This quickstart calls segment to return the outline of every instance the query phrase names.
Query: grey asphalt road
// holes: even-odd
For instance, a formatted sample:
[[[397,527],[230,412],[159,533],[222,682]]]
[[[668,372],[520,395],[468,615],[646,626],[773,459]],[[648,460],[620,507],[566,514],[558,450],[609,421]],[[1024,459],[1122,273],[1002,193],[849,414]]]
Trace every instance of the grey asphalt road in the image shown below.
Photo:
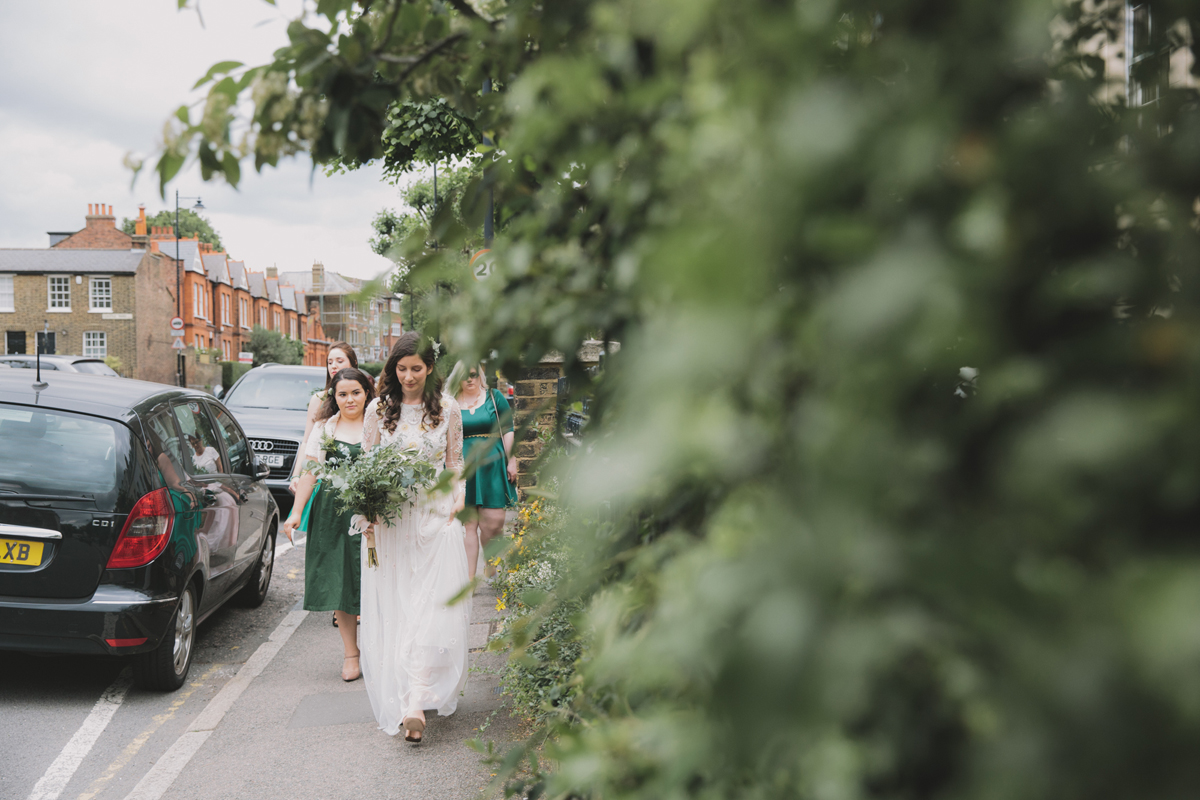
[[[498,687],[503,655],[481,652],[497,614],[492,591],[483,585],[472,601],[471,674],[457,713],[444,719],[431,715],[425,743],[415,747],[377,730],[361,681],[346,683],[340,679],[342,645],[328,613],[308,613],[263,670],[249,682],[201,746],[164,781],[153,782],[191,736],[201,714],[238,673],[303,599],[303,547],[280,554],[267,601],[260,609],[224,608],[199,628],[195,658],[187,685],[172,694],[130,689],[60,792],[43,800],[125,800],[134,789],[170,800],[249,798],[476,798],[491,774],[465,742],[481,729],[499,745],[512,739],[515,723],[503,709]],[[80,751],[79,733],[104,691],[122,676],[122,661],[77,657],[37,657],[0,652],[0,800],[27,800],[51,766]]]

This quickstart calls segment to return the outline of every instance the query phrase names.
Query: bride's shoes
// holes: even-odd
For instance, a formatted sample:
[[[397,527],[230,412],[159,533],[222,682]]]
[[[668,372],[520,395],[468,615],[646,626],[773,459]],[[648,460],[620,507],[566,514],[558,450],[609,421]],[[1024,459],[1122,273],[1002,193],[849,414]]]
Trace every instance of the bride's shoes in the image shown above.
[[[423,739],[423,731],[425,730],[426,724],[423,711],[418,711],[419,717],[411,713],[403,719],[402,725],[405,731],[405,741],[415,743],[420,743]]]
[[[343,667],[341,675],[343,681],[352,682],[360,678],[362,674],[361,667],[359,663],[360,656],[349,656],[344,658]],[[346,663],[353,659],[356,663],[353,670],[350,670],[348,664]]]

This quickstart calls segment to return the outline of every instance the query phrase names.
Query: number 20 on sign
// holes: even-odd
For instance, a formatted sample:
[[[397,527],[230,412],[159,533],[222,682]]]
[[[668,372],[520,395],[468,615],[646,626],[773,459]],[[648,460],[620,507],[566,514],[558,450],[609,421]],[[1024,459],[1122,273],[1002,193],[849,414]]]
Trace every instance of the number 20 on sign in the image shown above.
[[[490,276],[494,268],[495,254],[489,249],[482,249],[474,254],[470,260],[469,265],[473,275],[476,280],[483,280]]]

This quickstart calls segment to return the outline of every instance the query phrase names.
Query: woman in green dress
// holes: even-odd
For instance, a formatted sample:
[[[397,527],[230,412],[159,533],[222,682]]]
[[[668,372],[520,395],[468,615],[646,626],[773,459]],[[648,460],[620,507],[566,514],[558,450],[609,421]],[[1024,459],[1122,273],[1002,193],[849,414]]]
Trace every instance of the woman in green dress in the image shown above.
[[[505,519],[505,509],[517,505],[516,487],[517,463],[513,453],[514,430],[513,417],[509,404],[500,392],[488,388],[482,364],[467,366],[460,361],[452,371],[448,385],[458,388],[456,399],[461,407],[464,441],[464,461],[468,474],[476,464],[475,472],[466,480],[466,506],[476,508],[476,519],[466,522],[465,543],[470,577],[475,577],[479,553],[488,542],[502,531]]]
[[[345,654],[341,676],[346,682],[361,677],[356,619],[360,611],[360,537],[352,534],[350,523],[352,511],[341,509],[337,492],[324,480],[318,488],[309,513],[306,544],[304,609],[312,611],[334,611]],[[367,374],[352,367],[337,372],[323,412],[324,421],[314,427],[306,447],[306,462],[327,463],[356,458],[362,452],[363,412],[374,394],[373,383]],[[293,508],[283,527],[291,541],[316,482],[312,472],[305,472],[300,479]]]

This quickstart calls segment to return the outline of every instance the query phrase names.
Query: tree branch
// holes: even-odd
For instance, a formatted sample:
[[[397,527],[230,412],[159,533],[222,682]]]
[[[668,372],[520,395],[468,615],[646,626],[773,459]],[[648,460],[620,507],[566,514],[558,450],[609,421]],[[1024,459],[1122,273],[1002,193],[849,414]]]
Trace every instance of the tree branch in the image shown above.
[[[402,64],[409,65],[394,82],[398,84],[403,83],[415,69],[442,50],[454,43],[467,37],[467,31],[460,31],[449,35],[431,45],[423,52],[416,56],[394,56],[387,54],[380,54],[375,57],[387,63]]]
[[[375,49],[375,53],[378,54],[386,47],[392,37],[396,21],[400,10],[403,4],[403,0],[396,0],[391,17],[387,24],[386,34],[383,40]]]

